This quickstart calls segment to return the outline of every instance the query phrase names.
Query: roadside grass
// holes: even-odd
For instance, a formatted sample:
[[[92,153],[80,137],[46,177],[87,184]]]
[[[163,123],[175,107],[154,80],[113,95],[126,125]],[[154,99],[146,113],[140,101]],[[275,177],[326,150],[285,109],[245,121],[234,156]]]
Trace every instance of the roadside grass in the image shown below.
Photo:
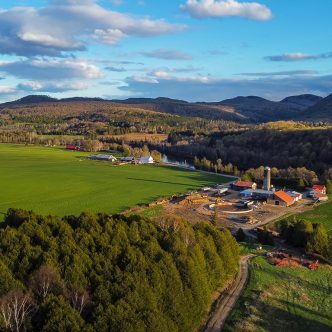
[[[10,208],[19,208],[31,210],[43,214],[55,214],[61,216],[72,214],[76,215],[83,211],[117,213],[125,210],[140,203],[148,203],[162,197],[194,190],[206,185],[229,182],[228,178],[205,173],[191,171],[169,167],[145,165],[135,165],[113,166],[108,162],[92,161],[85,158],[92,153],[69,151],[62,148],[57,148],[4,144],[0,144],[0,213],[4,213]]]
[[[322,266],[316,271],[312,271],[304,267],[296,268],[291,268],[277,267],[268,263],[264,257],[255,257],[250,264],[250,278],[247,286],[236,306],[231,313],[227,320],[223,331],[231,332],[252,331],[262,332],[267,331],[271,332],[304,331],[309,332],[314,331],[325,332],[332,330],[332,268],[329,266]]]
[[[241,242],[239,243],[240,251],[240,255],[243,256],[251,254],[255,254],[259,255],[263,254],[272,249],[272,247],[270,246],[262,245],[255,241],[251,241],[253,242]],[[258,249],[258,246],[262,246],[262,249]]]

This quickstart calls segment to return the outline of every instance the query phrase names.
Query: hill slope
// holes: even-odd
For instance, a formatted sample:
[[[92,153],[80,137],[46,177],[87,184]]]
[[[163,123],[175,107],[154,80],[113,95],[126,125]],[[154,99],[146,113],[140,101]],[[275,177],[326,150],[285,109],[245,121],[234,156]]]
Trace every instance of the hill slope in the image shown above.
[[[36,95],[28,96],[12,102],[0,104],[0,110],[6,108],[13,108],[20,106],[43,105],[45,110],[51,105],[59,104],[70,104],[77,105],[79,102],[84,108],[84,105],[94,103],[103,107],[114,108],[133,108],[167,114],[188,117],[196,117],[211,120],[217,120],[234,121],[242,123],[255,123],[294,119],[299,120],[321,121],[322,119],[332,121],[330,112],[324,110],[329,104],[328,100],[322,98],[314,95],[308,95],[292,96],[286,98],[280,102],[276,102],[255,96],[239,97],[218,102],[202,102],[192,103],[185,101],[166,98],[132,98],[125,100],[105,100],[98,98],[84,98],[80,97],[68,98],[58,100],[47,96],[40,96]],[[310,109],[317,107],[324,111],[314,112]]]
[[[290,106],[297,107],[300,109],[306,109],[313,106],[319,102],[324,98],[322,97],[310,94],[302,94],[304,95],[292,96],[288,97],[282,100],[281,103],[286,104]]]
[[[299,120],[299,119],[307,121],[322,121],[331,122],[332,120],[332,94],[324,98],[316,104],[309,108],[299,114],[297,119]]]

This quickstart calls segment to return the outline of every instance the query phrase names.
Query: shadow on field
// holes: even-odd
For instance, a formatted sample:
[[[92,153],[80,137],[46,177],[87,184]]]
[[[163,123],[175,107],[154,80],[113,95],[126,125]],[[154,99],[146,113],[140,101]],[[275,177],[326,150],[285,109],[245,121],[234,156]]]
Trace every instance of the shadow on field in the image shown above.
[[[291,332],[299,331],[314,332],[330,332],[332,329],[331,325],[326,324],[320,320],[329,321],[329,317],[316,311],[311,310],[301,305],[286,301],[275,300],[276,302],[286,306],[285,309],[280,308],[279,305],[273,306],[256,298],[256,299],[249,297],[243,297],[240,305],[241,315],[231,315],[227,321],[223,331],[245,331],[247,326],[255,327],[255,330]],[[314,319],[306,318],[307,315],[316,316]]]
[[[285,287],[291,282],[295,284],[298,284],[303,286],[303,288],[308,289],[314,291],[320,291],[328,295],[331,291],[332,283],[332,276],[328,279],[324,280],[325,279],[321,279],[319,283],[313,283],[307,280],[305,280],[301,278],[294,275],[289,276],[283,271],[276,271],[273,273],[267,269],[263,269],[264,273],[269,275],[273,277],[278,276],[286,286]]]
[[[139,181],[146,182],[160,183],[167,184],[175,185],[179,185],[187,187],[191,184],[186,183],[172,182],[156,180],[143,179],[137,178],[126,178],[129,180]]]

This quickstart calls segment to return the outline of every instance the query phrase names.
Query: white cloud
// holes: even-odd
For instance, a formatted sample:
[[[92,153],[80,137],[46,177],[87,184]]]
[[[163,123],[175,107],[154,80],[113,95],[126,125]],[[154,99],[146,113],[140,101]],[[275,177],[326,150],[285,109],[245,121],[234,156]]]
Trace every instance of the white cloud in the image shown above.
[[[0,94],[4,95],[7,94],[11,94],[15,92],[16,90],[14,88],[7,86],[0,85]]]
[[[103,43],[113,45],[117,43],[118,41],[127,36],[127,35],[120,30],[118,29],[108,29],[106,30],[96,29],[93,34],[92,36],[93,38],[98,40]]]
[[[37,55],[58,56],[65,52],[85,50],[87,41],[93,39],[102,43],[113,44],[127,36],[138,36],[142,37],[155,36],[181,31],[185,29],[184,25],[171,24],[162,19],[154,19],[122,13],[106,9],[93,0],[53,0],[50,5],[41,8],[25,7],[17,7],[0,11],[0,54],[14,54],[24,56],[33,56]]]
[[[145,56],[146,57],[161,59],[166,60],[192,60],[192,56],[191,55],[178,50],[168,49],[158,49],[158,50],[142,52],[141,54]]]
[[[180,6],[182,10],[189,13],[192,17],[199,18],[203,18],[207,17],[216,18],[234,16],[243,17],[248,19],[257,20],[268,20],[272,18],[272,11],[266,6],[256,2],[242,2],[234,0],[187,0],[186,4]]]
[[[125,91],[127,95],[146,97],[167,97],[177,99],[184,99],[190,101],[218,101],[239,96],[257,95],[268,99],[279,100],[287,96],[308,93],[326,95],[330,93],[332,88],[332,75],[320,76],[322,75],[286,76],[271,76],[243,78],[224,78],[208,76],[198,76],[179,77],[170,75],[164,76],[149,76],[138,79],[129,76],[126,81],[126,85],[118,88],[122,91]]]
[[[319,72],[312,70],[291,70],[289,71],[270,72],[266,72],[246,73],[237,74],[239,75],[246,76],[261,77],[265,77],[284,76],[310,76],[318,74]]]
[[[149,84],[157,84],[159,83],[157,79],[147,76],[133,76],[129,78],[128,77],[126,81],[129,82],[146,83]]]
[[[85,61],[77,59],[27,59],[25,60],[12,61],[4,62],[0,62],[0,71],[19,78],[45,81],[49,80],[80,79],[96,79],[104,76],[97,66],[89,64]]]
[[[29,92],[64,92],[69,91],[84,90],[88,88],[88,84],[85,82],[78,81],[74,82],[47,82],[33,81],[30,81],[19,84],[18,83],[17,89]]]
[[[276,62],[292,62],[297,61],[312,60],[327,59],[332,58],[332,52],[315,55],[298,52],[299,53],[291,53],[279,55],[270,56],[264,57],[268,60]]]

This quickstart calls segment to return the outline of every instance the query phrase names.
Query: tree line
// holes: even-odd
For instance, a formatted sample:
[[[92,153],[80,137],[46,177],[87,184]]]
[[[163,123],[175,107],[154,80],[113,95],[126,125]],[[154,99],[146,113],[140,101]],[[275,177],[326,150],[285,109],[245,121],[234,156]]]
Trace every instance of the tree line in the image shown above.
[[[262,165],[267,165],[281,169],[287,169],[288,167],[299,168],[304,167],[314,171],[321,176],[332,166],[332,129],[328,127],[326,128],[312,128],[291,130],[289,129],[277,129],[267,126],[250,127],[245,130],[226,130],[216,133],[204,134],[195,134],[191,135],[180,133],[171,133],[167,142],[160,144],[158,150],[169,155],[180,156],[184,158],[193,160],[195,156],[201,159],[205,158],[214,162],[221,158],[226,166],[230,163],[237,166],[238,169],[243,170],[251,168],[256,168]]]
[[[69,216],[62,218],[51,216],[41,216],[29,211],[10,209],[0,225],[0,331],[24,331],[48,332],[55,331],[124,331],[128,332],[133,331],[192,331],[200,325],[207,311],[212,293],[238,271],[239,250],[237,243],[229,231],[225,229],[220,231],[208,223],[200,223],[192,227],[187,221],[173,217],[161,218],[154,222],[139,216],[129,216],[82,213],[79,217]]]
[[[312,223],[304,219],[298,219],[295,217],[292,219],[288,218],[280,221],[276,224],[277,228],[280,233],[281,237],[293,245],[299,247],[304,248],[307,252],[319,254],[331,260],[332,260],[332,234],[329,234],[326,228],[323,224],[319,223]]]
[[[261,166],[257,168],[251,168],[247,170],[239,170],[233,163],[223,164],[223,160],[219,159],[215,162],[210,161],[205,157],[201,159],[194,157],[194,164],[196,168],[201,170],[223,174],[223,173],[237,176],[246,181],[250,181],[262,184],[264,177],[264,171],[265,167]],[[275,167],[271,167],[271,176],[274,184],[283,186],[288,185],[294,188],[303,189],[314,184],[319,182],[319,177],[315,172],[302,167],[295,168],[289,167],[286,169],[279,169]],[[331,181],[328,179],[327,184],[328,189],[331,190],[330,185]]]

